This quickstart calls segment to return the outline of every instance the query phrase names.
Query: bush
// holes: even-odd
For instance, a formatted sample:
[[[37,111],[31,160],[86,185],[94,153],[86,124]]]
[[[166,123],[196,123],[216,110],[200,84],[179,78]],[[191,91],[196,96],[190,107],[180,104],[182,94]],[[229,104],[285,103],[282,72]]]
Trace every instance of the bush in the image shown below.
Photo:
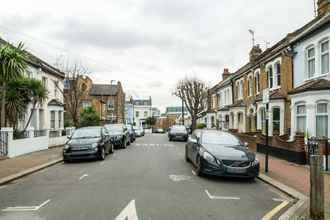
[[[206,124],[202,123],[198,123],[196,127],[196,129],[202,129],[206,128]]]
[[[80,127],[93,126],[99,126],[100,124],[100,119],[96,112],[95,111],[92,107],[87,107],[89,108],[84,109],[82,113],[81,112],[80,123]]]

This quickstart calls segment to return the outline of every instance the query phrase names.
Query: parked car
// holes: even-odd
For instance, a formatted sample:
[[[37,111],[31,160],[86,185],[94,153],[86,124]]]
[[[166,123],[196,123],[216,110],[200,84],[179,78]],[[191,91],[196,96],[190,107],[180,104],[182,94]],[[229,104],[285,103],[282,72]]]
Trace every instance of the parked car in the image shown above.
[[[133,128],[135,132],[136,136],[137,137],[141,137],[145,135],[145,132],[143,128],[141,127],[134,126]]]
[[[132,125],[126,125],[129,135],[130,143],[133,143],[136,139],[136,135]]]
[[[181,125],[173,125],[170,129],[168,133],[168,135],[169,141],[178,140],[187,141],[188,139],[188,132],[185,126]]]
[[[185,154],[185,158],[187,162],[191,162],[195,167],[195,171],[197,175],[207,174],[211,175],[220,176],[243,177],[253,179],[259,175],[259,162],[254,153],[250,152],[248,149],[247,144],[243,144],[239,139],[230,133],[211,130],[195,130],[190,137],[186,145]]]
[[[162,128],[152,128],[152,133],[165,133],[165,130]]]
[[[101,160],[105,160],[106,154],[113,153],[114,147],[110,139],[109,132],[105,127],[85,127],[83,128],[76,129],[65,145],[63,151],[63,158],[65,162],[67,162],[76,159],[87,159],[96,158]]]
[[[127,145],[130,145],[130,139],[127,127],[123,124],[108,124],[104,126],[108,129],[112,141],[115,147],[127,148]]]

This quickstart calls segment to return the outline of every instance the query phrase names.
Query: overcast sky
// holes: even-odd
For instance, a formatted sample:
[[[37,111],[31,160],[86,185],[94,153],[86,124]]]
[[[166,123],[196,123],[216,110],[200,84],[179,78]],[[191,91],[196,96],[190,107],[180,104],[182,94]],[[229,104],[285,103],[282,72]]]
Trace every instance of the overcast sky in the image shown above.
[[[265,49],[267,41],[272,45],[283,37],[301,26],[313,18],[313,0],[199,0],[98,0],[88,1],[58,0],[54,1],[36,0],[31,1],[11,0],[2,3],[0,9],[0,36],[9,41],[15,43],[22,40],[26,45],[27,49],[50,63],[54,64],[57,57],[61,57],[83,63],[92,72],[91,77],[96,83],[108,83],[112,80],[121,80],[126,93],[142,97],[152,96],[154,105],[162,110],[166,107],[180,103],[176,98],[171,95],[177,81],[186,76],[195,76],[201,78],[211,85],[215,84],[220,80],[223,68],[228,68],[233,72],[248,61],[248,53],[251,47],[251,37],[247,29],[253,29],[256,33],[256,41]]]

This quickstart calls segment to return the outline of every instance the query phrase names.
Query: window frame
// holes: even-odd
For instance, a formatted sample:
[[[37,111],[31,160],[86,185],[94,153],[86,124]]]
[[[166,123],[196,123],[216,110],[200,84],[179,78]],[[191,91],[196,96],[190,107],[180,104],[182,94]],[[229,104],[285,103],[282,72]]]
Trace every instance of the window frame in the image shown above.
[[[274,76],[273,65],[269,65],[267,68],[267,81],[268,87],[269,89],[273,89],[274,87]]]
[[[316,49],[314,45],[311,45],[306,48],[306,71],[307,79],[309,79],[315,77],[316,73]],[[313,75],[311,75],[310,70],[310,61],[314,61],[314,71]],[[314,55],[313,57],[309,57],[309,52],[310,50],[314,50]]]
[[[318,117],[326,117],[327,120],[326,127],[327,125],[326,130],[326,134],[324,135],[328,136],[329,130],[329,103],[326,101],[317,101],[315,107],[316,107],[315,110],[316,110],[315,113],[315,133],[317,137],[322,137],[320,136],[318,134]],[[323,105],[324,103],[326,106],[326,112],[320,112],[318,111],[318,107],[319,105]],[[323,137],[325,136],[321,136]]]
[[[275,122],[278,123],[278,132],[282,131],[281,130],[281,108],[279,106],[275,106],[273,107],[272,108],[272,127],[273,125],[272,129],[274,133],[275,130],[274,129],[275,125],[274,127]],[[279,116],[278,120],[274,120],[274,110],[278,110],[279,112]]]
[[[260,72],[258,69],[255,73],[255,84],[256,94],[259,94],[260,92]]]
[[[321,40],[319,43],[320,63],[320,76],[329,74],[330,70],[330,43],[329,38],[328,38]],[[327,59],[328,64],[328,68],[327,72],[323,73],[323,59],[322,59],[324,55],[327,55],[328,57],[328,61]],[[328,47],[326,51],[322,51],[322,45],[324,44],[327,43],[328,45]]]
[[[301,132],[306,133],[306,128],[307,130],[306,126],[307,120],[307,107],[305,103],[300,103],[296,105],[295,110],[296,116],[295,114],[296,124],[296,130],[297,132]],[[302,118],[303,117],[305,121],[305,126],[304,131],[302,131],[298,130],[298,118]],[[305,109],[304,113],[298,113],[298,108],[303,106]]]

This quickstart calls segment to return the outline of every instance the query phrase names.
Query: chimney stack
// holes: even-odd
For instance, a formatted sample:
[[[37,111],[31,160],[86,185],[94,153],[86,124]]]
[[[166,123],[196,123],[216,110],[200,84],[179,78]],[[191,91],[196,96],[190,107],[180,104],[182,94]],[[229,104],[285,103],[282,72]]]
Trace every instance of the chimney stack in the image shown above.
[[[252,50],[250,52],[250,62],[253,63],[262,53],[262,49],[261,49],[259,44],[258,44],[254,46],[253,46]]]
[[[223,72],[222,77],[223,80],[227,79],[230,75],[232,73],[230,73],[228,68],[225,68]]]
[[[318,16],[323,16],[329,12],[330,12],[330,0],[318,0],[317,4],[318,10],[317,8],[318,14]]]

